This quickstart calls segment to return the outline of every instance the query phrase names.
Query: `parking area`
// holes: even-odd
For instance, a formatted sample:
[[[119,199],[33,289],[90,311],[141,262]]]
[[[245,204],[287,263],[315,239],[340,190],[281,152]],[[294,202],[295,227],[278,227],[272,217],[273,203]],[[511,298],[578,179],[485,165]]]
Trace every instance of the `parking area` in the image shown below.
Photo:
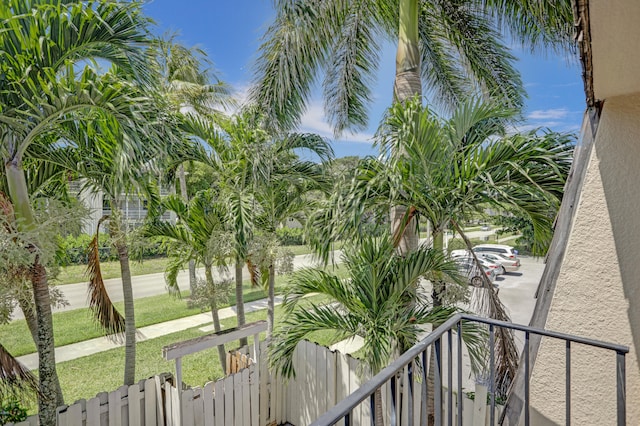
[[[512,322],[522,324],[528,324],[533,312],[535,306],[536,300],[534,296],[545,266],[542,258],[524,257],[520,257],[521,262],[521,266],[518,272],[508,273],[497,277],[495,283],[498,286],[500,299],[508,309]]]

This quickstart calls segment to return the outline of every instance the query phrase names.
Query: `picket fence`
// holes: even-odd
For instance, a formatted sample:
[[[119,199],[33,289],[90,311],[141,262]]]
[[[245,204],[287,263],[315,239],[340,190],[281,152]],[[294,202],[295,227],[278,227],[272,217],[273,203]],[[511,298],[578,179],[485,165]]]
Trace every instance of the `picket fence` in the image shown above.
[[[200,387],[185,389],[180,396],[172,375],[165,374],[148,379],[128,387],[124,386],[110,393],[103,392],[88,400],[81,400],[58,409],[58,426],[87,426],[92,425],[125,426],[133,425],[190,426],[262,426],[287,423],[298,426],[307,425],[356,389],[370,377],[355,358],[303,340],[296,348],[293,361],[296,375],[288,380],[268,372],[265,357],[234,374]],[[475,401],[463,397],[463,424],[477,426],[489,424],[485,387],[477,385]],[[396,390],[401,425],[409,425],[409,393],[404,390],[409,382],[409,372],[405,369]],[[370,425],[369,403],[365,402],[354,410],[352,418],[353,426]],[[390,424],[391,390],[389,385],[382,390],[383,407],[386,417],[385,424]],[[420,422],[420,392],[413,392],[414,404],[414,426]],[[37,426],[37,417],[33,416],[14,426]],[[419,375],[414,375],[413,389],[420,389]],[[453,423],[456,424],[457,405],[454,397],[453,406]],[[442,403],[446,410],[448,403],[445,392]],[[420,371],[421,366],[415,366],[413,371]],[[449,419],[446,411],[442,420]]]

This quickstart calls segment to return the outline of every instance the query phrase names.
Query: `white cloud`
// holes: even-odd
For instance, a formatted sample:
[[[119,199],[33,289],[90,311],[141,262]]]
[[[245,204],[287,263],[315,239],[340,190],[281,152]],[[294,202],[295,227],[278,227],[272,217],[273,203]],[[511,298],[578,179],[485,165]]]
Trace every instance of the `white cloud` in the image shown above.
[[[557,120],[562,119],[567,117],[570,111],[565,108],[556,108],[558,109],[536,110],[531,112],[527,117],[528,119],[535,120]]]
[[[319,134],[321,136],[342,141],[365,143],[371,144],[373,140],[373,134],[363,132],[345,133],[334,139],[333,129],[328,123],[325,118],[323,107],[319,102],[313,102],[308,106],[307,110],[301,118],[300,129],[302,131]]]

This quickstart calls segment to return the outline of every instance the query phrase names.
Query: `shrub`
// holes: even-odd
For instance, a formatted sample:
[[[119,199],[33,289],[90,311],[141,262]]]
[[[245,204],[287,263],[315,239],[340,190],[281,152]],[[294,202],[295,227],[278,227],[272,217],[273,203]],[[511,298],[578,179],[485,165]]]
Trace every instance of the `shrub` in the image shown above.
[[[3,402],[0,403],[0,426],[9,423],[15,423],[20,422],[26,420],[27,416],[27,410],[20,405],[20,403],[14,400]]]
[[[304,241],[303,230],[300,228],[291,228],[285,227],[276,230],[276,234],[280,244],[286,246],[290,246],[303,245]]]

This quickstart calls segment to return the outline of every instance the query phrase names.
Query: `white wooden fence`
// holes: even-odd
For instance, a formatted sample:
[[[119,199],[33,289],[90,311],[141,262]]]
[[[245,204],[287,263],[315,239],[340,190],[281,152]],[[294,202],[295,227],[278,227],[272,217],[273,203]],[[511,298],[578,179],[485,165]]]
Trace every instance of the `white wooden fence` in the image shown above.
[[[294,353],[294,365],[296,376],[287,382],[278,377],[272,378],[271,389],[272,400],[276,403],[271,407],[274,421],[278,424],[290,423],[297,426],[308,425],[331,407],[354,391],[363,383],[371,377],[367,371],[360,371],[360,364],[358,360],[349,356],[309,342],[304,341],[299,344]],[[486,404],[487,387],[477,385],[475,391],[476,396],[475,401],[463,394],[463,425],[468,426],[482,426],[489,425],[489,411]],[[405,368],[396,388],[396,399],[400,417],[399,425],[409,425],[409,392],[406,391],[409,380],[408,368]],[[416,373],[413,377],[413,425],[418,426],[420,422],[421,398],[421,377]],[[353,410],[352,419],[354,426],[371,425],[369,400],[367,400]],[[391,388],[389,383],[382,389],[383,410],[385,417],[385,424],[391,424]],[[447,392],[443,392],[443,425],[448,418],[448,405]],[[457,424],[457,402],[454,394],[453,405],[453,424]],[[501,406],[496,413],[496,418],[500,418]],[[419,367],[414,365],[413,371],[421,371]]]
[[[124,386],[110,393],[103,392],[88,400],[81,400],[71,405],[58,408],[58,426],[114,425],[119,426],[151,425],[170,426],[262,426],[288,423],[298,426],[307,425],[360,386],[371,375],[359,371],[359,360],[324,347],[305,341],[299,344],[294,353],[295,378],[286,380],[267,371],[266,356],[239,372],[203,386],[184,390],[180,396],[170,373],[153,377],[128,387]],[[463,425],[468,426],[488,426],[488,410],[486,404],[486,387],[476,387],[476,401],[463,397]],[[410,383],[406,368],[395,392],[401,425],[409,425],[409,394],[401,384]],[[370,425],[370,402],[366,401],[353,411],[353,426]],[[421,401],[421,384],[417,373],[413,382],[414,424],[419,425]],[[386,424],[390,424],[391,390],[388,383],[382,393]],[[37,426],[37,417],[33,416],[14,426]],[[456,423],[457,406],[453,398],[453,422]],[[448,405],[445,392],[443,403],[445,410]],[[445,422],[448,415],[445,411],[443,418]],[[267,354],[262,345],[261,354]]]

